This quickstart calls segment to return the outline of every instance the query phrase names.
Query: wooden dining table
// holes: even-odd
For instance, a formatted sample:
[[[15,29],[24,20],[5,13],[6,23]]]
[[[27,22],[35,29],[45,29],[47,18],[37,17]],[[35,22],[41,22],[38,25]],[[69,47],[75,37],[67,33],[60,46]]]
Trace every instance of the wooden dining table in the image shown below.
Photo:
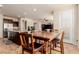
[[[41,40],[44,40],[44,45],[45,43],[44,48],[44,53],[47,54],[48,54],[48,48],[47,50],[48,46],[48,42],[50,42],[55,38],[60,35],[61,31],[57,32],[58,31],[54,32],[56,31],[51,32],[41,31],[37,31],[32,33],[33,37],[33,38]]]

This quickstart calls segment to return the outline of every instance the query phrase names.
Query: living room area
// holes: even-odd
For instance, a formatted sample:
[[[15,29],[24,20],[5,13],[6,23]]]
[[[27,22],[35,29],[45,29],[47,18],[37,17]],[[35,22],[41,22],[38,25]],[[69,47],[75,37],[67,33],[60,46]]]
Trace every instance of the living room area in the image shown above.
[[[79,5],[77,4],[4,4],[0,5],[0,54],[22,54],[22,47],[23,49],[22,44],[23,44],[21,40],[21,35],[19,38],[19,35],[25,32],[27,32],[29,34],[33,34],[33,36],[31,36],[37,40],[33,40],[35,43],[35,41],[39,43],[40,41],[37,39],[44,40],[44,47],[43,45],[45,52],[44,50],[44,54],[60,54],[63,52],[61,51],[62,52],[56,51],[54,51],[51,47],[50,49],[51,43],[51,41],[49,40],[56,38],[61,31],[64,31],[64,35],[63,42],[61,42],[65,45],[64,46],[63,48],[61,47],[60,49],[63,50],[64,47],[64,54],[79,54],[79,38],[78,36],[79,32],[78,28],[79,30],[78,18],[79,10],[78,12],[79,8]],[[29,54],[29,53],[24,51],[24,54]],[[39,54],[42,52],[37,52],[37,54]],[[59,51],[59,48],[57,48],[58,49]],[[55,31],[55,35],[54,33]],[[49,43],[47,43],[48,41]],[[48,46],[46,45],[48,44]],[[54,48],[56,48],[55,46]],[[41,37],[38,37],[39,36]],[[42,44],[42,41],[41,42]]]

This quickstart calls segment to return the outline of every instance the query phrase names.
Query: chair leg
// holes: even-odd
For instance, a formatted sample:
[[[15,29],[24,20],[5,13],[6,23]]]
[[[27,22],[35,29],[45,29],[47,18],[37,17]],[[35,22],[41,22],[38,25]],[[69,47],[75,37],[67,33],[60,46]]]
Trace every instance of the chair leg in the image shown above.
[[[32,51],[31,54],[34,54],[34,51]]]
[[[41,53],[44,54],[44,49],[43,47]]]
[[[55,43],[54,41],[53,44],[53,48],[52,49],[54,50],[56,44]]]
[[[37,51],[32,50],[32,54],[35,54]]]
[[[54,45],[55,49],[57,46],[56,42],[54,42],[55,47]]]
[[[49,45],[50,49],[50,55],[52,51],[51,52],[52,43],[50,41],[50,47]]]
[[[63,44],[60,44],[61,55],[62,54],[64,54],[64,48]]]
[[[22,47],[22,54],[24,54],[24,49]]]

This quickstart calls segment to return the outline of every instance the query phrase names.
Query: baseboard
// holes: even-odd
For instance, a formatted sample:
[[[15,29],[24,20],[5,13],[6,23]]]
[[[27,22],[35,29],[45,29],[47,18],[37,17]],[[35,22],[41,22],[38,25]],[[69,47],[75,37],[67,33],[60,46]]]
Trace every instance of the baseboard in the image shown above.
[[[64,42],[64,43],[72,45],[74,45],[74,44],[66,42]]]
[[[63,42],[70,45],[73,45],[77,47],[78,46],[72,43]]]

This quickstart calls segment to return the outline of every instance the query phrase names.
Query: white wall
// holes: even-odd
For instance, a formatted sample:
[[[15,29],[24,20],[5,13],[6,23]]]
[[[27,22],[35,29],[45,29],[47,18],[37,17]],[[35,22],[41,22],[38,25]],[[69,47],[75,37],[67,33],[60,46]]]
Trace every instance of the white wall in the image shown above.
[[[3,38],[3,16],[1,12],[1,9],[0,11],[0,38]]]
[[[21,18],[20,21],[20,30],[23,31],[27,31],[28,29],[28,26],[33,26],[34,25],[34,21],[32,19],[26,18]],[[26,26],[27,25],[26,27],[27,29],[25,29],[25,25],[23,21],[26,21],[27,22]]]
[[[59,11],[54,11],[53,17],[54,29],[59,29]]]
[[[78,5],[76,4],[74,8],[74,44],[77,45],[78,45]]]
[[[41,31],[43,29],[41,28],[42,22],[40,20],[36,20],[27,18],[21,18],[20,21],[20,30],[23,31],[27,31],[28,30],[28,26],[34,26],[34,23],[36,23],[35,26],[35,30],[37,31]],[[27,21],[27,30],[24,29],[24,23],[22,22],[23,20]]]
[[[37,31],[41,31],[42,29],[41,24],[42,26],[42,22],[38,21],[36,22],[34,23],[36,23],[35,26],[35,30]]]
[[[26,19],[22,18],[20,20],[20,25],[19,23],[20,27],[20,31],[25,31],[25,27],[24,20]]]
[[[79,3],[77,6],[77,11],[78,23],[78,48],[79,46]]]

